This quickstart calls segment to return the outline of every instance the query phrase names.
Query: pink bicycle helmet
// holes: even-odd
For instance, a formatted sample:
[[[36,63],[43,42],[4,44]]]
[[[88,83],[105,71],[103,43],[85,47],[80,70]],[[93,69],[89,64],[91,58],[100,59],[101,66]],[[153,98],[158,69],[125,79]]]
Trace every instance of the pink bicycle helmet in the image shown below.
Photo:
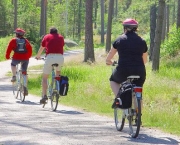
[[[129,18],[125,20],[124,20],[122,24],[123,24],[124,28],[131,30],[134,29],[135,31],[138,27],[138,22],[136,20]]]
[[[19,35],[23,36],[25,33],[25,31],[23,29],[19,28],[17,28],[14,32]]]

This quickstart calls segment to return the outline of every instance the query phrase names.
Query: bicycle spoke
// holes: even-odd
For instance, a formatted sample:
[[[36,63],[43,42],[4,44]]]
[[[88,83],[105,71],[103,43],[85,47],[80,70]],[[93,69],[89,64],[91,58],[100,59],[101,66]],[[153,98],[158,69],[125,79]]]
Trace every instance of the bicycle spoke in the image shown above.
[[[53,94],[51,96],[51,107],[52,111],[56,111],[58,104],[58,102],[59,96],[57,92],[53,92]]]
[[[20,93],[20,100],[23,102],[25,99],[24,88],[25,87],[21,86]]]
[[[18,91],[18,87],[16,82],[15,81],[12,85],[13,89],[13,94],[17,100],[19,92]]]
[[[132,115],[128,118],[129,122],[130,134],[133,138],[136,138],[139,134],[141,123],[141,104],[140,100],[137,100],[137,108],[133,108],[132,111]]]
[[[114,111],[114,117],[116,128],[119,132],[120,131],[123,129],[125,121],[125,117],[124,112],[123,110],[119,108],[115,108]]]
[[[20,92],[20,99],[22,103],[25,99],[24,85],[24,79],[22,74],[20,74],[20,85],[21,83]]]

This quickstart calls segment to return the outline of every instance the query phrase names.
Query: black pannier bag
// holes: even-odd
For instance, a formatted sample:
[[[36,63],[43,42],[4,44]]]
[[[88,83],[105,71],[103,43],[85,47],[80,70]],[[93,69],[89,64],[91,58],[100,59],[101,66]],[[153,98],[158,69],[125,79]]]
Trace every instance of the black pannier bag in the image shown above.
[[[69,86],[69,78],[66,76],[61,76],[60,83],[60,90],[59,94],[62,96],[66,96],[68,92]]]
[[[122,109],[127,109],[131,107],[132,105],[132,84],[125,82],[123,83],[122,83],[116,98],[115,101],[116,103],[116,107],[118,107]]]

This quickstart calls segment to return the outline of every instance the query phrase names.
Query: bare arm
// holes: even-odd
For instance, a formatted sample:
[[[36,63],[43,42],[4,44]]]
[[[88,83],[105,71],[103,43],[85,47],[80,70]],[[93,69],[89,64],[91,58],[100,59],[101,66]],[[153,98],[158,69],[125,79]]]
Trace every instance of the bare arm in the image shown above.
[[[117,51],[117,50],[112,47],[108,54],[106,58],[106,64],[108,65],[112,65],[113,61],[112,63],[112,58],[113,58]]]
[[[43,51],[45,47],[42,47],[42,45],[39,49],[37,54],[36,57],[38,60],[40,58],[41,54]]]
[[[148,63],[147,62],[147,56],[148,56],[147,52],[142,54],[144,55],[142,56],[144,64]]]

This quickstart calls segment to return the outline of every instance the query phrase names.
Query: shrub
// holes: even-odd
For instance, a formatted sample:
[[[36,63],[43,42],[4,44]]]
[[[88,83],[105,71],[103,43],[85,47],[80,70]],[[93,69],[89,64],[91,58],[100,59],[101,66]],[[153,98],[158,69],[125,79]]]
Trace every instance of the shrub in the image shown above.
[[[161,55],[164,56],[169,56],[173,57],[177,55],[180,49],[180,28],[178,29],[177,29],[175,24],[172,28],[172,29],[168,36],[168,39],[167,39],[162,43],[161,48]]]

